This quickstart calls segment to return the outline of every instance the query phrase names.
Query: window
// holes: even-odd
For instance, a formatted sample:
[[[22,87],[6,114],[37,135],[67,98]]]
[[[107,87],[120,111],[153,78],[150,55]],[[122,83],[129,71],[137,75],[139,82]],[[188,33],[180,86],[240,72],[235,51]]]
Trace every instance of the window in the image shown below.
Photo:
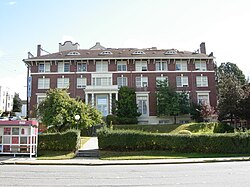
[[[50,87],[50,79],[48,78],[38,78],[38,89],[49,89]]]
[[[186,62],[182,61],[180,62],[176,62],[176,71],[187,71],[187,62],[185,61]]]
[[[140,76],[142,77],[136,77],[136,87],[148,87],[148,77],[144,77]]]
[[[136,62],[136,71],[147,71],[147,62],[145,61],[140,61]]]
[[[96,72],[107,72],[108,70],[108,62],[104,61],[97,61],[96,64]]]
[[[50,63],[39,63],[38,68],[38,72],[50,72]]]
[[[127,77],[117,77],[117,83],[118,87],[127,86]]]
[[[77,72],[85,72],[87,69],[87,67],[86,63],[77,63]]]
[[[167,81],[167,85],[168,83],[168,77],[166,76],[158,76],[160,77],[156,77],[156,83],[158,86],[159,82],[160,81]]]
[[[85,88],[87,84],[87,80],[84,76],[84,78],[77,78],[77,88]]]
[[[137,98],[138,112],[143,116],[147,116],[148,114],[148,97],[146,96],[137,96]]]
[[[117,62],[117,71],[127,71],[127,66],[126,62]]]
[[[68,62],[58,62],[58,72],[70,72],[70,63]]]
[[[200,62],[195,62],[195,69],[199,71],[206,71],[207,70],[206,63],[205,61],[198,61]]]
[[[107,86],[112,85],[111,82],[111,77],[95,77],[91,80],[93,80],[93,86]]]
[[[188,77],[186,76],[177,76],[176,79],[176,86],[179,87],[183,87],[188,86]]]
[[[45,100],[46,96],[37,96],[37,105],[38,105],[43,101]]]
[[[131,54],[133,55],[141,55],[146,53],[142,51],[141,51],[136,51]]]
[[[114,54],[110,51],[104,51],[100,53],[98,54],[100,55],[107,55]]]
[[[197,93],[197,99],[199,104],[204,104],[209,105],[210,104],[209,99],[209,93]]]
[[[157,62],[156,63],[156,71],[166,71],[167,69],[167,62],[163,61],[159,61]]]
[[[177,54],[177,50],[173,49],[171,50],[167,50],[164,54],[166,55]]]
[[[80,55],[80,53],[76,51],[72,51],[70,52],[66,55],[72,56],[76,56]]]
[[[69,88],[69,78],[58,78],[57,81],[57,88]]]
[[[208,80],[207,76],[197,76],[196,79],[196,83],[197,87],[207,87],[208,85]]]

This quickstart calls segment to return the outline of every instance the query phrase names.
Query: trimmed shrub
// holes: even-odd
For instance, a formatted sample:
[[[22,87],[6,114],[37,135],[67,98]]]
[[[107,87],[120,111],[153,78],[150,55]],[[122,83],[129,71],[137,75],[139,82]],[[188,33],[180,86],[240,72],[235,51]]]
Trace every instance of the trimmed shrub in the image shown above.
[[[80,144],[80,131],[72,129],[62,133],[55,133],[39,134],[38,141],[38,151],[41,150],[61,151],[75,151],[79,148]]]
[[[117,116],[113,115],[107,115],[106,118],[106,123],[109,128],[111,124],[112,121],[112,125],[114,125],[118,124],[118,120]]]
[[[102,129],[97,132],[100,150],[126,151],[155,150],[162,150],[174,152],[185,153],[224,153],[250,153],[250,133],[242,133],[234,134],[230,133],[226,134],[195,134],[189,135],[181,134],[166,134],[150,133],[138,131],[131,131]]]
[[[234,128],[224,123],[216,123],[215,128],[214,126],[214,131],[212,132],[217,133],[233,133],[234,132]]]
[[[131,118],[123,117],[119,117],[121,118],[117,118],[118,124],[137,124],[138,123],[138,119],[136,118]]]

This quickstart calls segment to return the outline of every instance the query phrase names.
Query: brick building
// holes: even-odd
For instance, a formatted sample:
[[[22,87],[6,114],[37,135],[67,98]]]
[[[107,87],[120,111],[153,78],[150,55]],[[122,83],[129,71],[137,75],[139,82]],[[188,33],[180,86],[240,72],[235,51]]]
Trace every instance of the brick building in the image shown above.
[[[51,88],[67,88],[71,97],[81,97],[86,103],[96,107],[105,116],[112,113],[112,102],[118,99],[118,91],[120,86],[127,86],[135,88],[136,92],[138,108],[142,115],[138,118],[141,123],[172,123],[172,116],[167,119],[163,119],[157,118],[156,107],[156,80],[160,80],[167,79],[170,86],[175,87],[177,91],[187,91],[194,102],[198,102],[202,101],[215,107],[217,102],[216,95],[214,60],[213,54],[207,55],[206,52],[205,43],[200,43],[200,50],[195,52],[183,51],[179,51],[175,49],[158,49],[154,47],[145,49],[125,48],[106,48],[102,46],[97,41],[96,45],[89,49],[79,49],[79,44],[67,41],[63,44],[59,43],[59,52],[46,55],[41,55],[41,46],[38,44],[37,57],[33,57],[23,60],[29,66],[32,79],[32,86],[30,102],[30,114],[34,109],[45,97],[46,91]],[[189,120],[188,116],[178,117],[177,121]]]

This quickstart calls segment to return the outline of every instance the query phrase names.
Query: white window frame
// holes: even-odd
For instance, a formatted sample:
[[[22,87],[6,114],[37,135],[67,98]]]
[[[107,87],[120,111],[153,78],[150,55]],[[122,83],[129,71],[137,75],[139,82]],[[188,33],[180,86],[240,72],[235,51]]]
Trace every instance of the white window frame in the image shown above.
[[[112,78],[110,77],[93,77],[92,80],[92,85],[95,86],[111,86],[112,84]]]
[[[196,76],[196,86],[199,87],[208,87],[208,77],[206,76]]]
[[[189,76],[177,76],[176,79],[176,87],[188,87],[189,86],[188,77]],[[180,85],[178,80],[178,79],[180,79]]]
[[[168,65],[167,61],[156,61],[155,63],[155,67],[156,71],[167,71],[168,69]]]
[[[177,61],[176,64],[176,69],[175,67],[176,71],[187,71],[187,61]]]
[[[117,62],[117,71],[127,71],[127,63],[123,61],[119,62]]]
[[[96,72],[108,72],[108,62],[106,61],[96,61]]]
[[[44,63],[39,63],[38,66],[38,72],[41,73],[50,72],[50,63],[48,62],[42,62]]]
[[[207,71],[207,65],[205,61],[196,61],[195,64],[195,69],[198,71]]]
[[[49,89],[50,87],[50,78],[46,78],[44,77],[42,78],[38,78],[38,89]]]
[[[148,77],[144,76],[139,76],[141,77],[136,77],[136,86],[137,88],[148,87]]]
[[[197,103],[199,104],[203,104],[210,105],[209,92],[197,92]],[[205,101],[203,98],[205,98],[206,97]]]
[[[43,101],[46,99],[46,95],[37,95],[37,106]]]
[[[87,63],[83,62],[78,62],[77,65],[77,72],[86,72],[87,70]]]
[[[148,69],[147,65],[147,61],[136,61],[136,71],[147,71]]]
[[[137,94],[136,96],[136,100],[138,108],[138,111],[141,115],[143,117],[149,116],[149,101],[148,94]]]
[[[70,72],[70,62],[58,62],[58,72]],[[68,70],[67,68],[68,65]]]
[[[123,86],[127,86],[128,84],[128,82],[127,77],[126,77],[120,76],[122,77],[117,77],[117,84],[119,88]]]
[[[65,77],[61,78],[58,78],[57,81],[57,88],[61,89],[68,88],[69,88],[69,78],[63,78]]]
[[[86,88],[87,82],[87,78],[85,77],[79,77],[81,78],[77,78],[77,89],[79,89]]]

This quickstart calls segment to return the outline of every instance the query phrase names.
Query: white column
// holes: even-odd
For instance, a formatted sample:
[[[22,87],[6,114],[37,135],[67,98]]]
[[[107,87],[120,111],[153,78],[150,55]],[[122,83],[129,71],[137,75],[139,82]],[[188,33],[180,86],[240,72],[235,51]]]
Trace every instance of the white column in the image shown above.
[[[109,106],[109,114],[112,114],[112,93],[109,93],[109,103],[110,101]]]
[[[116,101],[118,101],[118,93],[115,93]]]
[[[88,95],[89,94],[85,93],[85,103],[87,106],[88,102]]]
[[[91,96],[91,102],[93,108],[94,106],[94,93],[92,93]]]

